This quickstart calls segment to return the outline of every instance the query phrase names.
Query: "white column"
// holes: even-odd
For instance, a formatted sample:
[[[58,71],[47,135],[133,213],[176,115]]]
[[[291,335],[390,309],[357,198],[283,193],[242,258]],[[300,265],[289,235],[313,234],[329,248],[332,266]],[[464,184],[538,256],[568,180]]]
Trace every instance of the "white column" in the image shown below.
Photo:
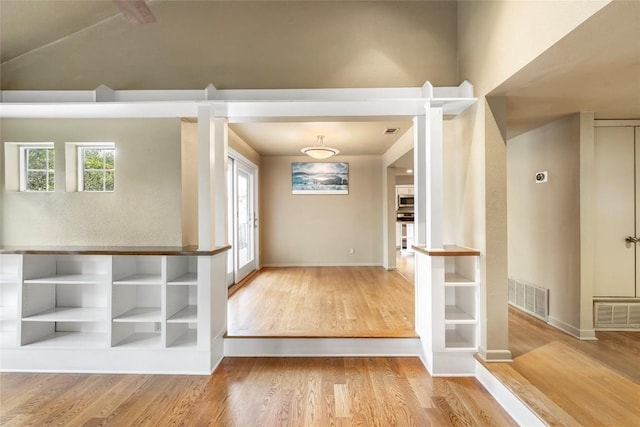
[[[413,118],[414,126],[414,218],[414,243],[417,245],[427,245],[427,236],[426,232],[428,212],[427,203],[427,190],[428,186],[427,179],[428,168],[427,157],[428,142],[427,119],[425,115],[420,115]]]
[[[427,116],[427,122],[428,144],[426,152],[426,178],[427,182],[426,195],[427,222],[426,227],[426,242],[428,247],[432,249],[443,247],[443,163],[443,115],[442,108],[429,108]]]
[[[212,106],[204,105],[198,107],[198,228],[199,250],[210,250],[227,244],[226,212],[227,214],[227,195],[226,172],[228,153],[228,123],[226,118],[216,117]],[[223,357],[223,338],[226,328],[227,289],[226,284],[226,252],[212,257],[198,257],[198,346],[210,350],[210,368],[212,372]]]
[[[388,167],[383,165],[383,267],[388,270],[396,269],[396,257],[395,238],[396,231],[395,224],[396,220],[395,201],[395,172],[394,168]]]
[[[215,117],[212,106],[198,106],[198,232],[199,248],[203,250],[213,249],[218,246],[226,245],[228,241],[227,236],[226,222],[227,211],[226,207],[227,201],[226,169],[228,154],[228,123],[226,118]]]

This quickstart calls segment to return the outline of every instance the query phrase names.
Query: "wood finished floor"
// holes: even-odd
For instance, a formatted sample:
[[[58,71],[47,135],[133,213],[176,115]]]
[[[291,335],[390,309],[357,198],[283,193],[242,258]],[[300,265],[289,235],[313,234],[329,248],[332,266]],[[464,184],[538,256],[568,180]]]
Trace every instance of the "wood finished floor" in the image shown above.
[[[436,426],[505,426],[517,425],[474,378],[431,378],[417,358],[226,358],[212,376],[43,374],[0,373],[0,425],[5,426],[158,426],[173,425],[196,426]]]
[[[533,409],[550,425],[634,427],[640,425],[640,332],[597,332],[598,341],[580,341],[526,314],[510,307],[509,320],[510,347],[514,360],[512,364],[490,364],[486,365],[497,377]]]
[[[396,271],[387,271],[380,267],[295,267],[291,268],[264,268],[246,285],[229,298],[227,336],[336,337],[415,337],[414,316],[414,285]]]

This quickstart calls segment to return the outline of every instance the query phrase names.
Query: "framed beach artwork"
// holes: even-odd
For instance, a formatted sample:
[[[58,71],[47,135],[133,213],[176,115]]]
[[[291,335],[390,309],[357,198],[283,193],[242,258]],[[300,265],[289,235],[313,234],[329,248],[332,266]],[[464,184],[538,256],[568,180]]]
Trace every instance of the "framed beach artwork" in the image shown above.
[[[344,162],[325,162],[321,163],[311,162],[292,162],[292,194],[348,194],[348,163]]]

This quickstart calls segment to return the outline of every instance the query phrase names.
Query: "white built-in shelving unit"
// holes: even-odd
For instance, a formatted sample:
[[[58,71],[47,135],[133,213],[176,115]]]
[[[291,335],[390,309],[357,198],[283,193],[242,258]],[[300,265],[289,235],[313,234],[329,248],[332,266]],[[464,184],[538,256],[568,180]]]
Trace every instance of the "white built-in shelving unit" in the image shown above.
[[[445,332],[444,349],[448,351],[457,350],[477,352],[478,322],[478,290],[479,286],[478,277],[478,256],[448,256],[444,258],[445,264],[444,288],[445,298],[444,326]]]
[[[474,355],[478,352],[479,331],[479,251],[454,245],[445,245],[444,249],[428,249],[414,245],[416,256],[416,281],[421,284],[417,290],[416,310],[416,330],[425,341],[424,352],[425,362],[432,375],[472,375],[474,368]]]
[[[226,247],[218,250],[186,253],[131,252],[111,254],[106,250],[102,254],[47,250],[22,253],[0,252],[0,319],[1,323],[0,348],[0,369],[5,370],[23,370],[208,373],[213,359],[211,342],[206,342],[212,327],[216,327],[216,336],[222,336],[226,327],[223,317],[218,326],[211,319],[211,307],[198,300],[199,294],[210,295],[214,278],[219,279],[219,286],[226,291]]]

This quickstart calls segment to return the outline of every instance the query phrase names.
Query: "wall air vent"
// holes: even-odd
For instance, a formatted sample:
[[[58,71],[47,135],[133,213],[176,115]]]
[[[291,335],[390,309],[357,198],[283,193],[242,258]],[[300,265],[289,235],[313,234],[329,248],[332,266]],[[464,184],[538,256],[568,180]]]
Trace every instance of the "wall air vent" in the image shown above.
[[[640,330],[640,302],[634,302],[630,303],[624,302],[594,302],[595,330]]]
[[[519,309],[545,321],[548,321],[549,290],[524,282],[515,280],[510,278],[508,281],[508,303]]]
[[[389,135],[396,134],[399,132],[400,128],[386,128],[384,132],[385,135]]]

